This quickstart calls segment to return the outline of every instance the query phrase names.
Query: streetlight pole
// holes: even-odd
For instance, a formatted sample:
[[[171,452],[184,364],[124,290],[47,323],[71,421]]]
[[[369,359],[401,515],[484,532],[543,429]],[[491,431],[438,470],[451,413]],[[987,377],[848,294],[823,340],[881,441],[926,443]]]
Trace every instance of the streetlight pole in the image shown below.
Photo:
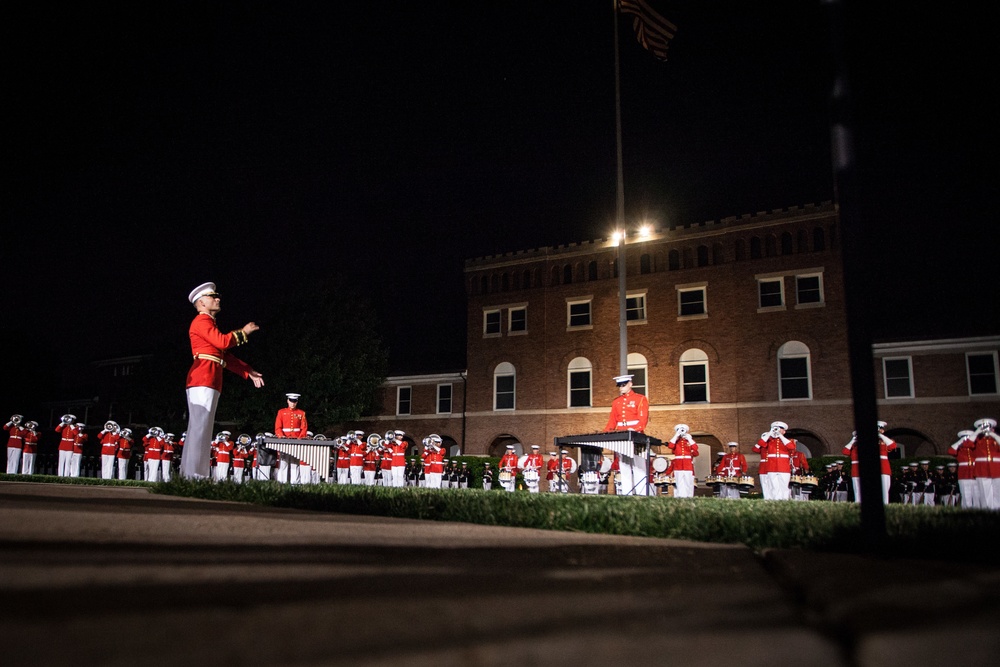
[[[627,375],[627,351],[628,347],[627,334],[627,307],[625,251],[626,233],[623,227],[618,233],[618,247],[617,260],[619,284],[619,326],[620,330],[619,369],[619,375]]]

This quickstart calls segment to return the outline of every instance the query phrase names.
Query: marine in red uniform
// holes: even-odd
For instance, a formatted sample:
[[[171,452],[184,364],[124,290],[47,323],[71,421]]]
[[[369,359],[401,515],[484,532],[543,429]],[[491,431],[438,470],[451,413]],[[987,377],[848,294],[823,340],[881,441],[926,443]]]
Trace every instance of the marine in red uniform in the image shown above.
[[[163,430],[159,427],[152,427],[149,431],[142,439],[144,447],[143,457],[144,465],[144,473],[146,481],[155,482],[159,481],[160,475],[160,469],[161,453],[163,442]]]
[[[83,449],[89,437],[85,431],[86,425],[82,423],[77,423],[78,430],[74,439],[71,460],[71,477],[80,477]]]
[[[22,457],[21,474],[28,475],[34,474],[34,466],[39,438],[39,434],[37,430],[38,426],[37,422],[33,421],[29,421],[25,423],[26,431],[23,436],[23,452]]]
[[[246,379],[250,379],[257,388],[264,385],[263,376],[227,351],[232,348],[247,342],[249,335],[260,328],[252,321],[240,329],[224,334],[216,325],[216,316],[221,309],[220,300],[215,283],[204,283],[189,293],[189,300],[199,312],[188,328],[194,362],[188,373],[186,385],[189,420],[186,439],[180,469],[181,476],[195,478],[209,478],[210,446],[215,413],[222,386],[222,369],[226,368]]]
[[[614,378],[619,394],[612,402],[609,418],[604,432],[631,431],[644,432],[648,422],[649,404],[646,396],[633,391],[632,375],[621,375]],[[643,456],[619,454],[620,466],[618,480],[623,495],[646,495],[648,474],[647,464]]]
[[[737,442],[730,442],[727,444],[728,452],[723,455],[716,470],[716,474],[725,478],[738,479],[748,474],[748,464],[745,456],[737,450],[739,446]],[[725,483],[721,491],[721,497],[733,499],[739,499],[741,496],[738,484],[729,483]]]
[[[755,451],[767,456],[767,476],[761,475],[761,484],[765,499],[784,500],[790,500],[790,492],[789,485],[791,473],[790,456],[796,449],[796,442],[785,437],[785,433],[788,427],[786,423],[780,421],[776,421],[771,423],[771,430],[763,434],[754,447]]]
[[[888,504],[892,472],[889,462],[888,453],[897,449],[897,443],[889,438],[883,433],[888,424],[882,420],[877,422],[879,438],[879,449],[883,504]],[[851,474],[854,491],[854,502],[861,502],[861,491],[860,468],[858,458],[857,436],[853,434],[852,438],[842,450],[842,454],[851,456]]]
[[[699,450],[697,444],[689,432],[688,424],[676,424],[674,436],[668,441],[667,446],[674,455],[672,465],[674,480],[674,497],[681,498],[689,498],[694,496],[694,475],[693,458],[699,456]]]
[[[276,417],[274,432],[278,438],[299,439],[306,438],[308,429],[306,414],[302,409],[298,408],[298,402],[301,395],[297,393],[286,393],[287,406],[279,410]]]
[[[507,445],[506,450],[499,462],[499,469],[500,471],[499,480],[502,487],[505,491],[512,492],[515,490],[515,480],[518,464],[518,458],[516,454],[514,445]]]
[[[393,430],[393,438],[389,446],[391,453],[391,462],[392,482],[391,486],[396,487],[401,487],[405,486],[405,469],[406,465],[405,454],[408,445],[404,439],[405,433],[401,430]]]
[[[959,439],[949,447],[949,451],[957,460],[957,475],[961,506],[967,508],[980,508],[980,491],[975,472],[975,453],[972,444],[975,433],[971,430],[961,430],[957,435]],[[967,440],[971,446],[962,446]]]
[[[974,422],[975,429],[974,436],[966,441],[963,446],[973,449],[975,460],[975,471],[980,493],[980,508],[1000,511],[1000,438],[994,430],[998,422],[990,418],[984,418]]]
[[[7,447],[7,474],[17,474],[21,459],[23,449],[24,435],[28,430],[20,424],[23,420],[23,415],[15,414],[11,418],[4,426],[4,430],[9,432]]]
[[[531,493],[539,493],[540,472],[544,464],[539,445],[532,445],[530,453],[525,456],[522,474],[527,490]]]
[[[98,434],[98,439],[101,449],[101,477],[104,479],[114,479],[114,464],[117,451],[121,428],[115,421],[109,420]]]
[[[58,460],[57,475],[67,477],[71,476],[71,466],[73,451],[73,446],[79,430],[75,423],[76,417],[71,414],[64,414],[60,420],[60,424],[55,427],[54,431],[60,435],[60,441],[58,447]]]
[[[132,437],[132,432],[130,428],[125,428],[121,430],[117,446],[116,458],[118,471],[118,479],[123,480],[127,478],[128,466],[131,457],[133,442]]]

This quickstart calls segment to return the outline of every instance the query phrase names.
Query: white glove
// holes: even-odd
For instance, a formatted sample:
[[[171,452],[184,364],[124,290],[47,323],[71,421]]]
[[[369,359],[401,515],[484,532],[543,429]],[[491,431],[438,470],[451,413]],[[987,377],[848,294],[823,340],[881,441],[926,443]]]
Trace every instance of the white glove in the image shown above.
[[[889,438],[884,434],[880,433],[879,436],[880,440],[885,444],[888,445],[892,443],[892,440]]]
[[[760,439],[761,440],[765,440],[765,441],[771,436],[771,432],[765,432],[761,434]]]
[[[845,448],[849,449],[853,447],[856,442],[856,435],[852,437],[852,438],[845,446]]]

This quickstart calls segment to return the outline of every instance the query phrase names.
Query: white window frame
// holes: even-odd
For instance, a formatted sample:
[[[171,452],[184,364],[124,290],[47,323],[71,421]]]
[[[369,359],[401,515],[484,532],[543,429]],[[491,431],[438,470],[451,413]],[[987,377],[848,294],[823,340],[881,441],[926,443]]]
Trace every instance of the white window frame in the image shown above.
[[[796,302],[795,309],[804,309],[825,307],[825,289],[823,272],[819,272],[799,273],[794,276],[795,284]],[[800,293],[798,280],[805,278],[812,278],[814,277],[818,278],[819,301],[815,302],[799,303],[799,297]]]
[[[593,366],[589,359],[582,357],[576,357],[567,365],[567,408],[577,408],[592,407],[593,403]],[[582,374],[587,373],[587,403],[584,405],[572,405],[573,390],[572,385],[572,379],[575,374]]]
[[[493,411],[499,411],[508,412],[516,410],[516,388],[517,384],[516,377],[516,370],[513,365],[508,362],[502,362],[494,369],[493,378]],[[498,400],[497,382],[500,377],[509,377],[512,379],[511,398],[511,407],[506,407],[502,408],[498,407]]]
[[[680,404],[690,404],[711,403],[709,361],[707,354],[698,348],[690,348],[681,355],[679,363],[679,374]],[[705,401],[686,401],[685,387],[689,384],[685,382],[684,373],[685,369],[694,366],[703,366],[705,374],[704,384],[705,392]]]
[[[400,416],[403,415],[412,415],[412,401],[413,397],[412,386],[408,385],[402,385],[397,387],[396,408],[396,415]],[[404,391],[409,395],[406,400],[407,406],[406,412],[401,412],[402,398]]]
[[[503,336],[501,327],[502,321],[502,309],[493,307],[483,309],[483,338],[491,338]],[[496,315],[496,325],[497,331],[493,332],[489,331],[489,319],[491,315]]]
[[[507,328],[507,336],[525,335],[528,333],[527,304],[522,305],[513,305],[508,307]],[[513,326],[514,312],[523,312],[524,316],[524,329],[515,330]]]
[[[593,297],[588,295],[588,297],[568,298],[566,300],[567,307],[566,314],[566,327],[567,331],[591,330],[593,327],[593,309],[592,305]],[[581,304],[587,304],[589,322],[586,324],[575,325],[571,324],[572,319],[571,314],[572,307]]]
[[[908,356],[902,357],[883,357],[883,377],[884,395],[886,399],[890,400],[914,398],[915,394],[914,390],[914,386],[912,362],[912,357]],[[908,395],[890,395],[889,384],[890,379],[887,366],[888,362],[897,362],[900,361],[905,361],[907,366],[907,378],[909,386],[909,391]],[[902,378],[894,377],[894,381]]]
[[[787,341],[778,349],[777,360],[778,388],[778,396],[780,401],[801,401],[812,400],[813,396],[811,361],[811,351],[805,344],[800,341]],[[781,362],[786,359],[798,359],[803,357],[806,362],[806,371],[807,391],[808,395],[804,397],[792,397],[786,398],[783,396],[782,385],[783,376],[781,370]],[[805,348],[806,352],[783,352],[783,350],[793,342]]]
[[[987,351],[983,352],[966,352],[966,364],[965,362],[967,381],[968,393],[970,397],[991,396],[997,396],[1000,391],[1000,379],[998,371],[998,355],[996,351]],[[988,356],[992,358],[993,366],[993,373],[994,385],[998,390],[991,393],[973,393],[972,380],[972,376],[969,365],[969,356]]]
[[[677,296],[677,321],[685,320],[704,319],[708,317],[707,290],[707,282],[700,283],[691,283],[676,286]],[[682,293],[695,292],[699,290],[702,294],[702,302],[703,312],[699,313],[686,315],[682,314]]]
[[[633,352],[627,354],[627,373],[636,375],[640,370],[645,381],[640,384],[633,383],[633,391],[637,392],[649,397],[649,385],[648,362],[643,354]]]
[[[757,277],[757,291],[758,304],[757,313],[781,311],[786,310],[786,301],[784,280],[784,276],[771,276],[767,277]],[[761,289],[763,283],[778,282],[780,287],[779,293],[780,295],[780,305],[766,306],[762,305],[762,298]]]
[[[642,291],[626,293],[626,318],[627,326],[639,325],[646,324],[648,320],[648,309],[647,290]],[[633,299],[641,302],[641,307],[635,308],[630,310],[641,312],[642,318],[629,319],[628,314],[629,310],[628,303],[629,299]]]
[[[453,411],[454,389],[452,383],[442,383],[437,385],[436,400],[436,414],[451,414]],[[441,410],[442,396],[442,388],[447,387],[449,392],[448,401],[448,410],[446,411]]]

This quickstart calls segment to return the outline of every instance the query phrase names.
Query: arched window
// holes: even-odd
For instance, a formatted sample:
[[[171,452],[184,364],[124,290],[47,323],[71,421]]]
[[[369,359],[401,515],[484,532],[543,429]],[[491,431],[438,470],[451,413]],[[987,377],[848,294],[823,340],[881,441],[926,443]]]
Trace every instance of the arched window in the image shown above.
[[[784,232],[781,236],[781,255],[788,255],[793,253],[793,246],[792,237],[789,232]]]
[[[574,268],[575,276],[574,280],[577,282],[583,282],[585,278],[584,270],[584,266],[582,262],[578,262]]]
[[[485,275],[480,278],[480,294],[488,294],[488,280]]]
[[[558,286],[560,283],[560,271],[559,267],[553,266],[551,272],[551,284],[554,286]]]
[[[677,249],[673,249],[669,251],[668,260],[668,269],[672,271],[680,269],[680,255]]]
[[[820,251],[825,250],[826,243],[825,242],[825,234],[822,227],[816,227],[813,232],[813,247],[814,251]]]
[[[573,279],[572,272],[572,266],[568,264],[563,267],[563,284],[571,284]]]
[[[645,253],[640,256],[640,274],[647,274],[651,273],[651,259],[649,253]]]
[[[750,241],[750,255],[751,259],[758,259],[762,257],[762,248],[761,241],[759,237],[752,237]]]
[[[568,377],[567,385],[568,389],[567,403],[568,407],[592,407],[592,363],[584,357],[576,357],[569,363],[567,371]]]
[[[712,251],[712,264],[717,265],[724,263],[724,249],[722,243],[714,243]]]
[[[530,270],[526,270],[523,272],[522,283],[522,289],[530,289],[532,286],[532,279]]]
[[[688,269],[693,268],[694,264],[693,263],[692,253],[691,249],[686,247],[682,252],[682,264],[684,269]]]
[[[510,280],[509,276],[506,272],[501,275],[501,291],[505,292],[510,290]]]
[[[648,397],[648,363],[644,355],[637,353],[628,353],[627,358],[627,373],[633,375],[633,391],[644,395]]]
[[[779,400],[794,400],[811,399],[810,351],[806,345],[798,341],[788,341],[779,348],[777,356],[778,360],[779,386]]]
[[[490,280],[490,289],[491,293],[496,293],[498,290],[498,278],[496,274],[492,274]]]
[[[598,280],[598,265],[596,261],[593,260],[588,263],[588,281]]]
[[[736,261],[744,261],[746,258],[746,242],[742,239],[737,239],[735,243],[735,257]]]
[[[516,373],[513,365],[508,362],[502,362],[495,368],[493,384],[494,389],[493,396],[493,408],[495,411],[504,410],[515,410]]]
[[[708,266],[709,258],[708,247],[704,245],[700,245],[697,249],[697,266],[700,267]]]
[[[797,249],[798,253],[804,253],[808,252],[808,232],[804,229],[799,229],[797,236]]]
[[[770,234],[765,237],[765,257],[774,257],[777,253],[777,238],[772,234]]]
[[[680,358],[680,377],[681,403],[709,403],[709,390],[708,357],[706,353],[699,349],[694,348],[684,351]]]

